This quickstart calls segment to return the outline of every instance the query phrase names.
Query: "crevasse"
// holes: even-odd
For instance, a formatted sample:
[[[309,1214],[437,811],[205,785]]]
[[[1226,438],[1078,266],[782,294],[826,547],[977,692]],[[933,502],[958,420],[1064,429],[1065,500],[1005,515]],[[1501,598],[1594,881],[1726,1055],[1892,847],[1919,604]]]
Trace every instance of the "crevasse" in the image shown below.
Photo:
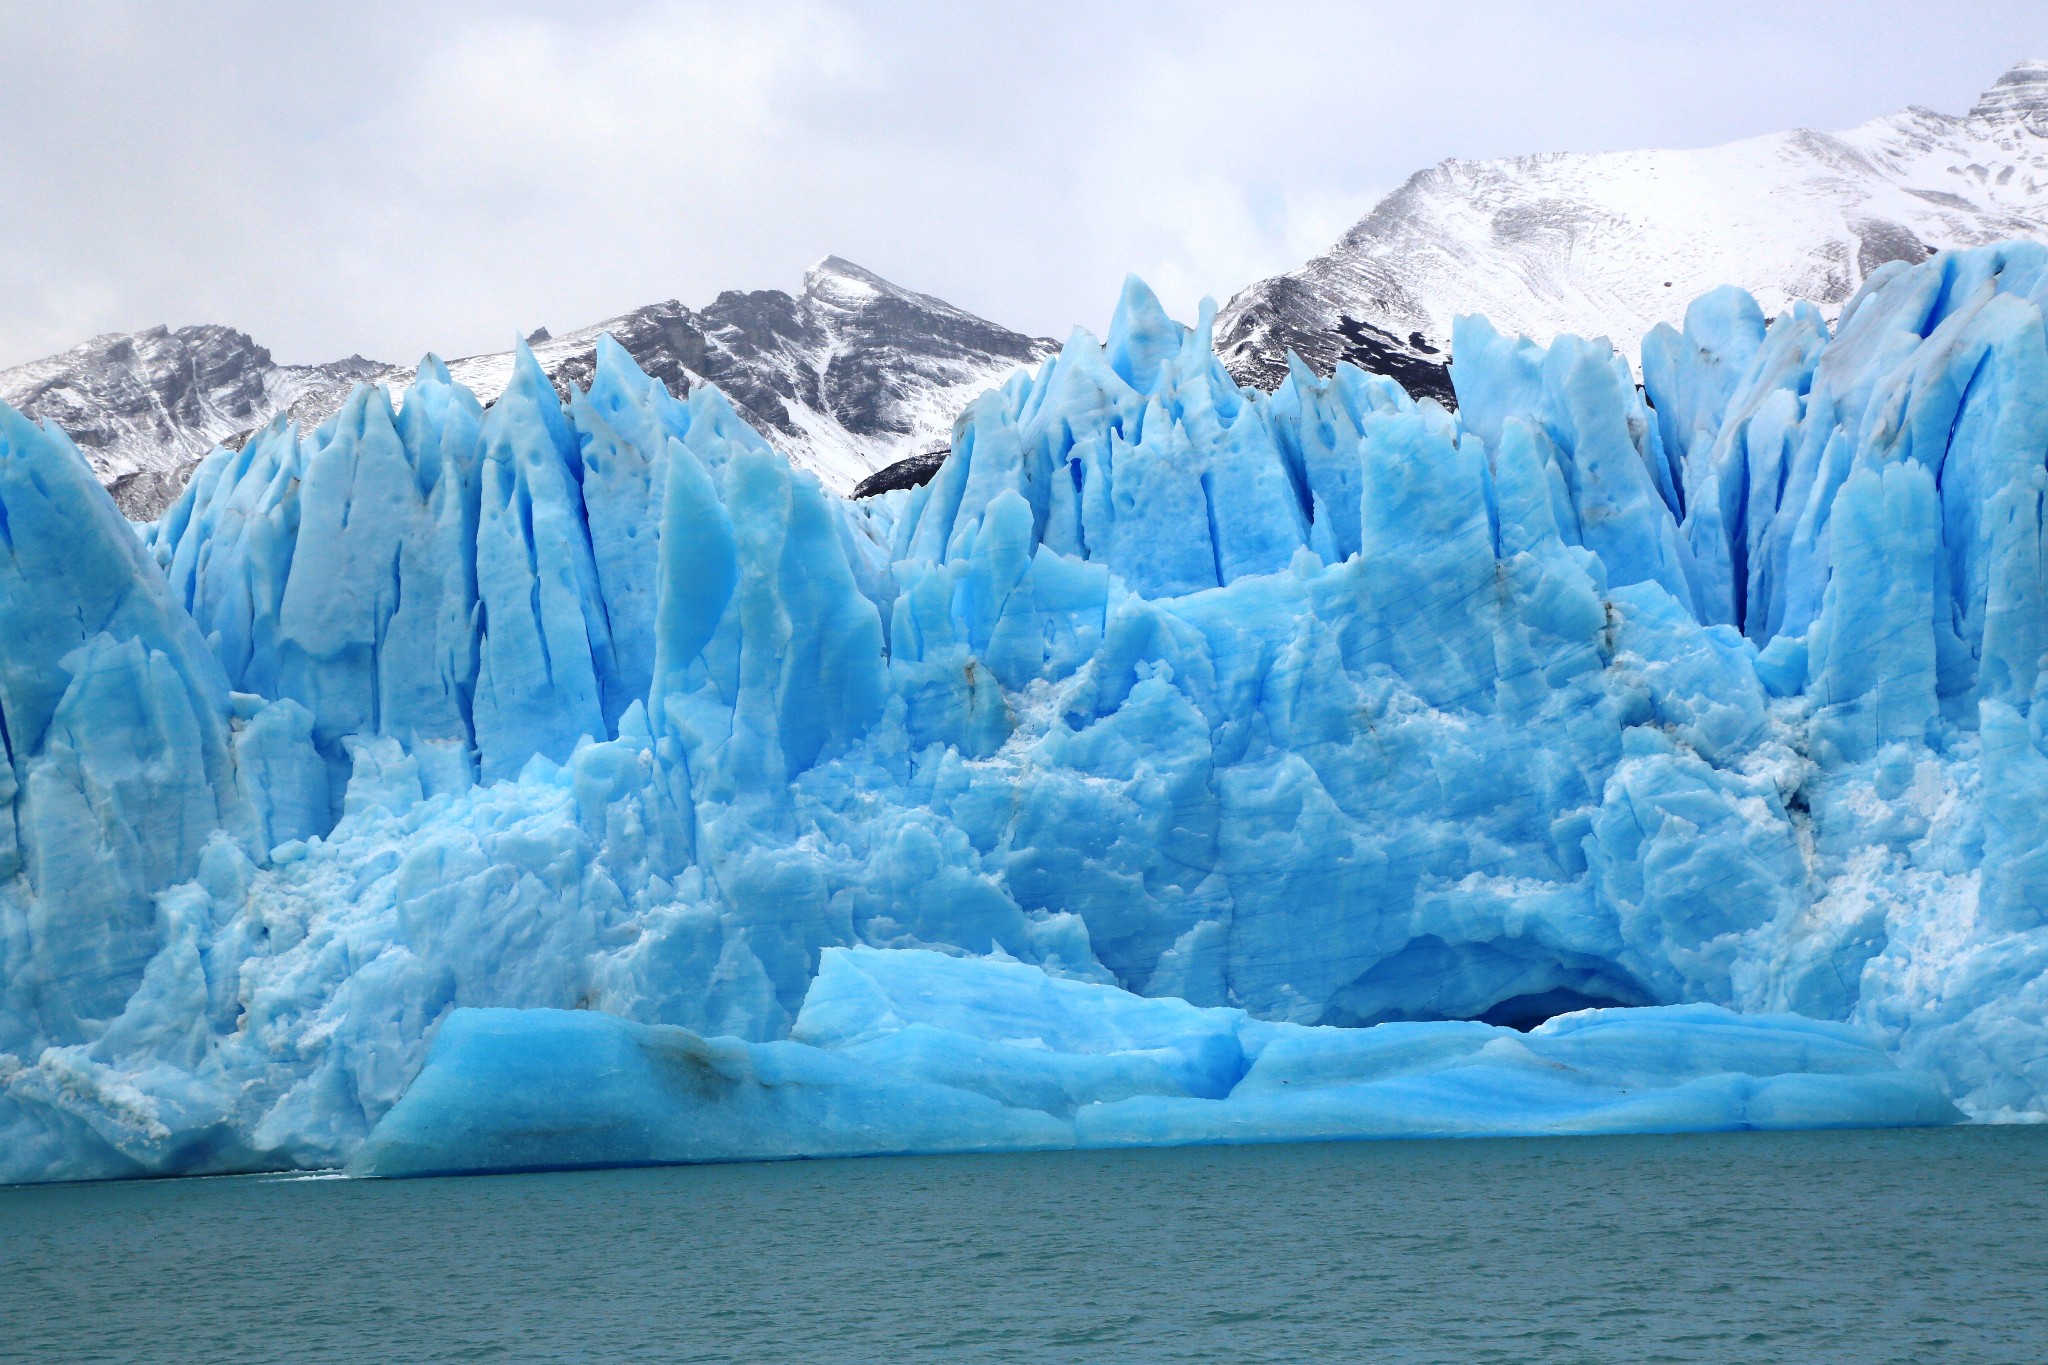
[[[1454,335],[1456,416],[1349,367],[1324,381],[1298,365],[1271,396],[1235,386],[1209,346],[1132,280],[1103,344],[1083,333],[961,414],[949,460],[925,487],[849,505],[785,463],[708,387],[677,401],[607,343],[589,388],[562,402],[529,356],[488,411],[430,358],[401,408],[368,386],[314,433],[279,424],[206,460],[182,499],[138,537],[63,434],[0,411],[0,1181],[344,1164],[394,1115],[359,1166],[468,1169],[419,1146],[424,1131],[517,1149],[448,1108],[470,1066],[599,1064],[609,1047],[850,1086],[892,1113],[891,1085],[944,1093],[868,1144],[788,1138],[813,1112],[745,1117],[770,1139],[719,1141],[643,1094],[648,1147],[602,1159],[1347,1134],[1924,1119],[1952,1101],[1979,1118],[2048,1112],[2048,709],[2037,712],[2048,632],[2042,498],[2048,490],[2048,250],[2014,243],[1883,268],[1830,328],[1807,307],[1768,321],[1739,290],[1713,292],[1644,343],[1640,374],[1599,340],[1533,345],[1466,318]],[[819,1041],[852,973],[970,1000],[951,1016]],[[1095,1021],[1044,1063],[1019,1061],[1018,972],[1080,988]],[[1417,1104],[1352,1074],[1393,1023],[1422,1030],[1431,1067],[1487,1066]],[[1148,1004],[1123,993],[1183,1000],[1174,1047],[1237,1048],[1215,1083],[1101,1022]],[[1512,1066],[1571,1066],[1578,1035],[1607,1039],[1570,1103],[1493,1080],[1516,1027],[1593,1006],[1532,1033]],[[1880,1064],[1900,1101],[1787,1099],[1809,1073],[1862,1076]],[[1336,1112],[1258,1098],[1335,1068],[1346,1077]],[[1692,1097],[1623,1114],[1614,1095],[1647,1087]]]

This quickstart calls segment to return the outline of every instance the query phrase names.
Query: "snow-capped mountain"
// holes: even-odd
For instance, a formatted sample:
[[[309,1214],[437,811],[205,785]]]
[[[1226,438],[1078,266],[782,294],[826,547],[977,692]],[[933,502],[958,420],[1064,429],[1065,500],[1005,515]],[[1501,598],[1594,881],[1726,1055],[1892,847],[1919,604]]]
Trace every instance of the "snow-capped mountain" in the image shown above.
[[[1722,283],[1740,283],[1772,314],[1804,298],[1831,316],[1873,270],[1891,260],[1918,261],[1937,249],[2048,235],[2048,63],[2026,62],[2005,73],[1965,116],[1915,108],[1837,134],[1795,130],[1702,149],[1539,155],[1484,161],[1447,160],[1417,174],[1381,202],[1325,255],[1238,293],[1218,317],[1218,349],[1239,380],[1270,388],[1283,377],[1289,348],[1323,372],[1341,358],[1401,380],[1411,393],[1450,397],[1443,369],[1453,316],[1480,312],[1501,330],[1547,340],[1561,333],[1606,335],[1628,351],[1658,322],[1678,322],[1691,299]]]
[[[646,371],[680,394],[700,382],[715,382],[775,445],[841,493],[897,460],[944,444],[955,414],[973,394],[1056,349],[1051,342],[1022,336],[929,296],[906,290],[835,256],[810,269],[800,293],[727,291],[701,311],[667,300],[554,338],[539,331],[528,341],[558,389],[589,381],[598,335],[610,332]],[[281,365],[248,335],[220,325],[102,336],[57,356],[0,372],[0,398],[32,417],[53,420],[81,446],[128,516],[152,518],[180,491],[197,460],[217,444],[237,444],[281,411],[308,427],[338,410],[354,383],[370,380],[405,389],[414,370],[357,357],[317,366]],[[511,373],[511,350],[449,362],[452,374],[489,403],[502,391]]]

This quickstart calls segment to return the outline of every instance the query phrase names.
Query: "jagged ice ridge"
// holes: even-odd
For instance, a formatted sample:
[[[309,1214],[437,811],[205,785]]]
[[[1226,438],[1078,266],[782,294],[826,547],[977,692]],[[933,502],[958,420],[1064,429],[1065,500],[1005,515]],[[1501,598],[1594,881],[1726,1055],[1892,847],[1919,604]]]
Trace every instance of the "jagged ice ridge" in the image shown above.
[[[528,353],[489,412],[430,358],[399,409],[371,386],[310,435],[282,423],[207,461],[177,504],[138,538],[60,431],[0,415],[0,1180],[335,1166],[392,1172],[726,1156],[1461,1132],[1932,1122],[2048,1111],[2048,756],[2042,498],[2048,487],[2048,249],[2012,243],[1880,268],[1830,328],[1810,307],[1771,320],[1741,291],[1716,291],[1644,343],[1642,392],[1608,345],[1563,336],[1545,348],[1459,323],[1456,416],[1346,366],[1326,382],[1299,365],[1270,397],[1235,385],[1210,350],[1210,312],[1185,329],[1132,281],[1103,344],[1087,336],[970,405],[932,482],[852,505],[790,467],[708,385],[677,401],[611,344],[565,405]],[[593,1149],[564,1102],[581,1095],[629,1136]]]

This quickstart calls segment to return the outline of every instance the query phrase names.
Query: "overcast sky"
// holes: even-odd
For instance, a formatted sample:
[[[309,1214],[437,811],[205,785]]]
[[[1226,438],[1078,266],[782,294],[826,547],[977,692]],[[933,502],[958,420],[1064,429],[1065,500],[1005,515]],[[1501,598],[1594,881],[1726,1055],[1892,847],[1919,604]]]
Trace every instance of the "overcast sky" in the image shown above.
[[[285,361],[491,351],[543,323],[560,331],[671,296],[699,306],[725,288],[796,288],[807,265],[830,252],[1018,329],[1059,336],[1077,322],[1100,330],[1125,271],[1144,274],[1178,310],[1302,262],[1414,171],[1445,157],[1708,144],[1793,126],[1841,128],[1913,103],[1959,113],[2013,60],[2048,54],[2048,8],[2038,0],[1683,3],[1124,4],[1023,0],[976,4],[355,1],[333,5],[0,0],[0,366],[59,350],[98,332],[216,321],[243,327]]]

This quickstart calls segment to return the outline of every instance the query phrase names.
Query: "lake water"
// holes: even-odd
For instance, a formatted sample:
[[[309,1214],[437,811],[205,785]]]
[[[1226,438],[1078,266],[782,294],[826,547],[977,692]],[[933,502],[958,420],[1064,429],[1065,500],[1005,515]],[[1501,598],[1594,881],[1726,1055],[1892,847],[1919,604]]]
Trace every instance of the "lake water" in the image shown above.
[[[272,1177],[0,1189],[0,1360],[24,1361],[766,1361],[770,1362],[2033,1361],[2048,1359],[2048,1128],[1906,1132],[1370,1143],[815,1162],[394,1182]]]

